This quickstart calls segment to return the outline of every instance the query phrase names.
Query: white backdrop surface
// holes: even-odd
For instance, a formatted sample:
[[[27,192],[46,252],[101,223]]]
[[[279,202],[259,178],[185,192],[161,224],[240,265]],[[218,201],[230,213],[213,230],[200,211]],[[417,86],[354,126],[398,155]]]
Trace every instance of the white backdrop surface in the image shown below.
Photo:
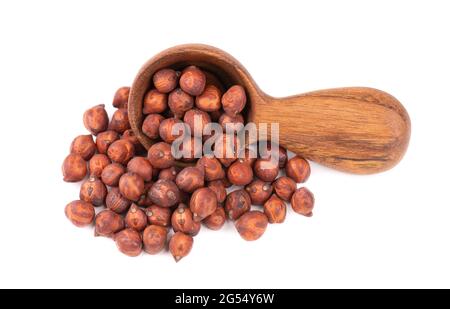
[[[0,95],[2,144],[0,154],[2,164],[0,244],[0,287],[142,288],[348,288],[450,287],[450,261],[449,142],[450,123],[449,119],[450,25],[448,1],[190,1],[1,1],[0,6]],[[63,183],[60,168],[73,137],[86,132],[82,123],[82,111],[95,104],[106,103],[110,112],[113,92],[120,86],[130,85],[140,66],[149,58],[163,49],[179,44],[192,42],[214,45],[230,53],[245,66],[264,91],[275,96],[285,96],[320,89],[345,86],[369,86],[385,90],[398,98],[408,110],[413,125],[409,150],[401,163],[389,172],[368,176],[348,175],[312,163],[312,174],[307,184],[317,197],[313,218],[302,217],[290,211],[284,225],[271,225],[260,240],[250,243],[243,241],[230,223],[218,233],[203,229],[196,239],[190,256],[176,264],[168,253],[130,258],[119,253],[111,240],[93,236],[93,229],[77,229],[64,217],[64,205],[78,196],[78,185]]]

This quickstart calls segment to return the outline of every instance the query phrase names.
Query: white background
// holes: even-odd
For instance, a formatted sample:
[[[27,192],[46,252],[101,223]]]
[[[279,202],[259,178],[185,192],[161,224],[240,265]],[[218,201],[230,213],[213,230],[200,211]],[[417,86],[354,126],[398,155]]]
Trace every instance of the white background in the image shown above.
[[[373,288],[450,287],[450,266],[449,137],[450,7],[446,1],[225,1],[0,1],[0,48],[1,164],[0,287],[145,288]],[[211,44],[232,54],[246,67],[263,90],[274,96],[284,96],[320,89],[345,86],[369,86],[385,90],[398,98],[408,110],[412,121],[412,135],[409,149],[403,161],[391,171],[371,176],[353,176],[312,164],[312,175],[307,185],[316,195],[316,207],[312,219],[290,212],[284,225],[271,225],[260,240],[250,243],[242,240],[231,224],[217,232],[204,230],[196,237],[192,253],[178,264],[167,253],[130,258],[119,253],[111,240],[93,236],[93,229],[77,229],[64,217],[64,206],[78,196],[78,184],[63,183],[60,168],[73,137],[86,132],[82,123],[82,112],[94,104],[105,103],[111,112],[112,95],[119,86],[130,85],[140,66],[151,56],[173,45],[193,42]]]

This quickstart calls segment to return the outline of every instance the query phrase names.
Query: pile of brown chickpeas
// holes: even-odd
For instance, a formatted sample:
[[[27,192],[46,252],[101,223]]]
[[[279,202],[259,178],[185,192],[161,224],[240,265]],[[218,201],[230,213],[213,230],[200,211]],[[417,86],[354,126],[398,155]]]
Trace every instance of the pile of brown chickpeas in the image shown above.
[[[82,227],[94,224],[96,236],[112,237],[121,252],[129,256],[138,256],[143,251],[155,255],[168,247],[176,262],[188,255],[193,245],[193,237],[198,234],[202,226],[212,230],[219,230],[228,220],[233,222],[242,239],[250,241],[260,238],[269,224],[284,223],[289,202],[295,213],[311,217],[314,204],[314,196],[306,187],[297,188],[297,183],[304,183],[310,175],[310,166],[306,160],[298,156],[288,159],[286,149],[270,143],[265,153],[255,154],[247,147],[242,155],[238,155],[237,149],[227,145],[236,145],[235,135],[226,130],[227,126],[238,130],[244,122],[243,114],[247,101],[245,90],[241,85],[234,85],[226,90],[215,76],[194,66],[188,66],[181,72],[168,68],[155,72],[153,82],[144,98],[142,110],[145,118],[142,123],[142,132],[153,142],[148,151],[141,145],[130,127],[127,108],[130,88],[125,86],[117,90],[112,104],[116,109],[110,120],[104,105],[97,105],[87,110],[83,116],[84,125],[91,134],[77,136],[71,144],[70,153],[63,162],[62,170],[65,182],[82,182],[78,199],[65,206],[65,215],[75,226]],[[227,157],[201,153],[203,144],[211,137],[203,134],[203,127],[212,122],[217,122],[224,130],[223,137],[224,143],[216,144],[214,151],[219,150]],[[182,124],[189,134],[182,146],[190,155],[176,159],[171,152],[172,145],[184,132],[174,134],[174,124]],[[273,151],[277,151],[276,161],[271,158]],[[232,143],[225,143],[229,139],[233,139]]]

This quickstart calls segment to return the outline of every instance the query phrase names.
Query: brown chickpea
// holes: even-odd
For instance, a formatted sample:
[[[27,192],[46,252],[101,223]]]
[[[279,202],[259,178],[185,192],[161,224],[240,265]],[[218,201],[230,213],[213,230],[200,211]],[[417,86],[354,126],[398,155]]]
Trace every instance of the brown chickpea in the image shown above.
[[[180,232],[176,232],[172,237],[169,242],[169,250],[174,258],[176,262],[178,262],[183,258],[189,254],[192,248],[193,244],[193,240],[192,236],[184,234],[185,233]]]
[[[272,194],[273,190],[273,188],[270,182],[265,182],[259,179],[255,179],[255,180],[245,187],[245,189],[249,195],[251,200],[251,203],[255,205],[262,205],[269,199]]]
[[[127,228],[114,235],[114,239],[117,247],[120,251],[126,255],[131,257],[135,257],[141,254],[142,250],[142,241],[141,234],[137,231],[131,228]]]
[[[262,236],[266,229],[268,224],[268,220],[265,214],[261,212],[257,211],[249,211],[241,216],[235,223],[235,226],[241,237],[245,240],[249,241],[253,241],[258,239]]]
[[[190,235],[194,237],[194,236],[198,235],[199,231],[200,233],[201,226],[201,222],[198,222],[194,221],[193,223],[193,227],[189,234]]]
[[[230,220],[236,220],[246,212],[250,211],[251,205],[251,200],[249,195],[244,189],[240,189],[232,192],[227,196],[225,204],[225,211],[227,215]]]
[[[194,100],[193,97],[179,88],[177,88],[170,93],[168,97],[168,105],[170,109],[176,118],[182,118],[184,115],[184,113],[192,108],[194,104]]]
[[[109,121],[108,115],[104,107],[104,104],[100,104],[89,109],[84,113],[83,118],[84,125],[88,131],[95,135],[106,130],[107,130]]]
[[[127,227],[134,229],[137,231],[143,231],[147,225],[147,217],[146,213],[135,204],[132,204],[127,213],[125,217],[125,223]]]
[[[114,112],[114,113],[109,124],[108,130],[112,130],[117,132],[120,134],[129,129],[130,129],[130,125],[128,117],[128,113],[127,109],[119,109]]]
[[[215,211],[209,216],[203,220],[203,222],[207,228],[211,229],[212,230],[218,230],[222,228],[226,221],[226,215],[224,210],[223,207],[217,207]]]
[[[116,131],[110,130],[99,133],[96,138],[96,145],[99,153],[103,154],[107,154],[107,151],[110,145],[121,137],[119,135]]]
[[[95,218],[95,236],[99,236],[112,237],[116,233],[123,229],[125,224],[123,218],[118,214],[108,209],[107,209],[98,213]]]
[[[111,159],[110,161],[109,157],[104,154],[96,154],[89,160],[88,164],[90,172],[90,175],[93,176],[100,178],[103,171],[105,167],[111,164]]]
[[[171,220],[171,224],[174,231],[175,232],[182,232],[188,234],[190,234],[194,229],[194,224],[193,215],[191,211],[186,205],[181,203],[174,211],[172,214]]]
[[[114,162],[119,163],[124,165],[128,163],[128,162],[135,154],[135,148],[133,144],[127,139],[119,139],[121,140],[114,141],[109,147],[107,151],[107,154],[110,159]]]
[[[280,146],[278,146],[279,158],[279,165],[280,169],[281,169],[285,168],[288,158],[287,151],[286,149]]]
[[[93,140],[92,135],[81,135],[77,137],[73,140],[73,141],[70,148],[70,153],[77,154],[78,154],[85,160],[89,160],[95,153],[97,149],[96,145]]]
[[[73,201],[66,205],[65,210],[65,215],[74,225],[78,227],[82,227],[87,226],[93,223],[95,215],[95,211],[92,204],[81,200]]]
[[[260,158],[255,161],[254,168],[255,175],[262,180],[267,182],[271,182],[275,180],[278,176],[279,170],[278,162],[272,162],[271,158],[267,159],[264,159]]]
[[[237,158],[237,154],[239,153],[240,146],[237,136],[233,135],[224,134],[221,143],[218,139],[214,145],[214,154],[217,159],[226,167],[230,166]]]
[[[256,152],[251,149],[247,148],[243,149],[241,149],[239,153],[238,158],[239,161],[247,164],[253,167],[254,164],[257,158],[257,156]],[[243,155],[242,153],[243,151]]]
[[[156,254],[162,251],[166,245],[167,235],[167,229],[161,226],[155,225],[150,225],[145,228],[142,236],[143,240],[144,247],[144,251],[149,254]]]
[[[222,97],[221,102],[225,113],[231,116],[234,116],[240,113],[244,109],[246,102],[246,95],[245,91],[243,87],[239,85],[234,85],[225,92]]]
[[[176,205],[180,200],[180,193],[179,189],[173,181],[167,180],[157,180],[151,188],[149,192],[150,198],[154,204],[163,207],[170,207]]]
[[[155,87],[159,92],[164,93],[168,93],[172,91],[172,90],[176,88],[178,81],[179,73],[174,70],[170,69],[162,69],[158,71],[153,75],[153,83]]]
[[[94,176],[89,177],[81,186],[79,195],[80,199],[92,204],[95,206],[100,206],[104,204],[107,193],[106,187],[101,180]]]
[[[168,227],[170,224],[172,212],[170,208],[166,207],[161,207],[156,205],[152,205],[146,208],[146,214],[149,224],[156,225],[164,227]]]
[[[286,165],[286,175],[294,180],[295,182],[300,183],[304,183],[309,178],[310,174],[310,166],[308,162],[304,159],[298,156],[296,156],[288,160],[288,161]]]
[[[167,107],[167,95],[166,93],[162,93],[155,89],[151,89],[153,90],[148,91],[144,98],[143,105],[143,114],[150,114],[161,113],[165,111]]]
[[[295,191],[297,186],[294,180],[288,177],[284,176],[283,176],[279,178],[274,182],[274,188],[276,193],[279,197],[285,201],[290,201],[292,195]]]
[[[127,169],[129,173],[130,172],[137,174],[142,177],[144,181],[151,181],[152,179],[152,166],[148,160],[144,157],[135,157],[129,161],[127,165]]]
[[[279,147],[279,165],[280,169],[281,169],[285,168],[288,158],[287,151],[286,149],[280,146]]]
[[[106,155],[102,154],[95,154],[89,161],[89,166],[90,176],[94,176],[100,178],[103,170],[107,165],[111,164],[111,160]]]
[[[204,172],[206,181],[210,181],[222,179],[225,177],[225,172],[219,160],[214,157],[210,156],[203,156],[198,160],[196,165],[198,168]]]
[[[136,154],[142,154],[146,153],[146,149],[144,147],[139,141],[137,137],[132,129],[128,129],[122,134],[121,139],[125,139],[129,141],[134,145],[135,153]]]
[[[186,112],[183,119],[186,124],[190,129],[192,135],[197,136],[202,136],[203,134],[204,129],[210,122],[211,124],[211,119],[208,113],[198,109],[194,108],[187,111]]]
[[[148,181],[150,182],[145,182],[144,187],[144,192],[136,203],[138,206],[143,207],[148,207],[152,205],[153,205],[153,203],[150,198],[149,194],[148,194],[150,189],[153,185],[153,181]]]
[[[240,114],[234,115],[236,116],[231,116],[227,114],[222,114],[219,119],[218,121],[219,123],[222,127],[224,132],[234,132],[232,131],[239,132],[244,126],[244,119],[242,115]]]
[[[180,119],[174,118],[167,118],[160,123],[159,128],[159,135],[163,141],[170,144],[175,141],[178,137],[183,136],[185,133],[186,128],[184,124]]]
[[[101,179],[104,184],[113,187],[118,186],[120,177],[126,172],[126,169],[121,164],[117,163],[112,163],[103,168],[101,175]]]
[[[313,215],[312,210],[313,210],[315,201],[314,196],[307,188],[303,187],[298,189],[297,189],[292,196],[291,201],[291,205],[293,210],[297,213],[303,215],[307,217],[311,217]]]
[[[179,172],[180,168],[176,166],[172,166],[172,167],[160,170],[159,174],[158,175],[158,179],[175,181],[176,179],[176,177]]]
[[[239,160],[236,160],[227,170],[227,177],[230,182],[235,185],[242,186],[244,186],[252,182],[253,178],[253,171],[251,166],[250,165]]]
[[[202,93],[196,97],[195,104],[197,108],[203,111],[207,112],[211,112],[220,110],[221,106],[221,92],[219,88],[214,85],[210,84],[211,85],[207,85]]]
[[[155,139],[159,138],[159,128],[161,123],[164,119],[163,115],[157,114],[148,114],[145,118],[142,125],[142,131],[145,135],[151,139]]]
[[[213,213],[217,207],[217,203],[218,205],[216,194],[210,188],[204,187],[205,188],[200,188],[195,191],[194,192],[191,197],[189,207],[193,214],[194,221],[198,222],[202,220]]]
[[[127,108],[128,102],[129,97],[130,87],[120,87],[116,92],[114,96],[112,105],[117,108]]]
[[[190,66],[183,70],[182,74],[181,74],[179,83],[182,90],[189,94],[193,96],[197,96],[203,93],[206,83],[206,77],[204,73],[200,69],[195,66]]]
[[[69,154],[65,159],[62,165],[63,180],[67,182],[76,182],[80,181],[84,179],[87,173],[87,165],[85,160],[78,154]]]
[[[286,149],[278,145],[271,142],[267,142],[267,148],[261,152],[261,158],[267,159],[270,158],[277,152],[278,157],[279,167],[281,169],[285,168],[287,161],[288,158]]]
[[[161,169],[172,167],[175,163],[175,159],[172,155],[171,149],[171,145],[164,142],[160,142],[151,146],[148,151],[148,155],[147,157],[153,167],[155,167]]]
[[[121,214],[127,211],[131,204],[131,201],[130,201],[124,197],[123,197],[118,188],[113,188],[107,193],[106,200],[106,207],[112,211],[116,213]]]
[[[201,170],[195,167],[187,167],[180,171],[176,177],[176,183],[179,188],[184,191],[188,193],[191,193],[195,191],[195,190],[204,186],[204,176]]]
[[[227,192],[224,183],[220,180],[215,180],[210,182],[209,182],[207,186],[209,188],[216,194],[217,199],[219,203],[223,203],[225,201],[227,194]]]
[[[122,175],[119,181],[119,189],[122,195],[126,198],[132,201],[138,201],[143,193],[145,188],[144,181],[142,177],[137,174],[129,172],[123,175]]]
[[[264,204],[264,213],[268,219],[269,223],[280,223],[284,222],[286,215],[286,205],[283,200],[279,198],[276,194],[273,194]]]

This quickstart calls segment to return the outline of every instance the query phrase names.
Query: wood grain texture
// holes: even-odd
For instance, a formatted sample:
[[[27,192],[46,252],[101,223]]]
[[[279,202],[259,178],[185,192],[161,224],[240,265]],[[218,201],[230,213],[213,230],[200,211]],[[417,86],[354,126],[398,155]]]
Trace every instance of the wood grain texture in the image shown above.
[[[246,113],[247,121],[258,123],[267,123],[278,122],[280,129],[280,144],[290,150],[311,160],[342,171],[363,174],[380,172],[391,168],[401,160],[407,148],[410,136],[410,119],[404,107],[392,96],[382,91],[370,88],[344,88],[323,90],[285,98],[274,98],[261,91],[245,68],[229,54],[210,46],[197,44],[190,44],[173,47],[158,54],[147,62],[138,73],[131,89],[129,103],[129,117],[132,128],[143,145],[147,148],[153,143],[141,132],[142,120],[142,104],[145,93],[151,86],[151,79],[154,73],[161,68],[169,67],[180,69],[188,65],[196,65],[217,76],[225,88],[237,83],[245,87],[248,99]]]
[[[387,170],[400,161],[407,148],[410,135],[410,122],[407,112],[395,98],[384,92],[370,88],[341,88],[318,91],[297,96],[279,99],[266,97],[254,109],[250,120],[257,122],[279,122],[280,130],[280,144],[292,151],[300,154],[313,161],[344,171],[363,174],[373,173]]]

